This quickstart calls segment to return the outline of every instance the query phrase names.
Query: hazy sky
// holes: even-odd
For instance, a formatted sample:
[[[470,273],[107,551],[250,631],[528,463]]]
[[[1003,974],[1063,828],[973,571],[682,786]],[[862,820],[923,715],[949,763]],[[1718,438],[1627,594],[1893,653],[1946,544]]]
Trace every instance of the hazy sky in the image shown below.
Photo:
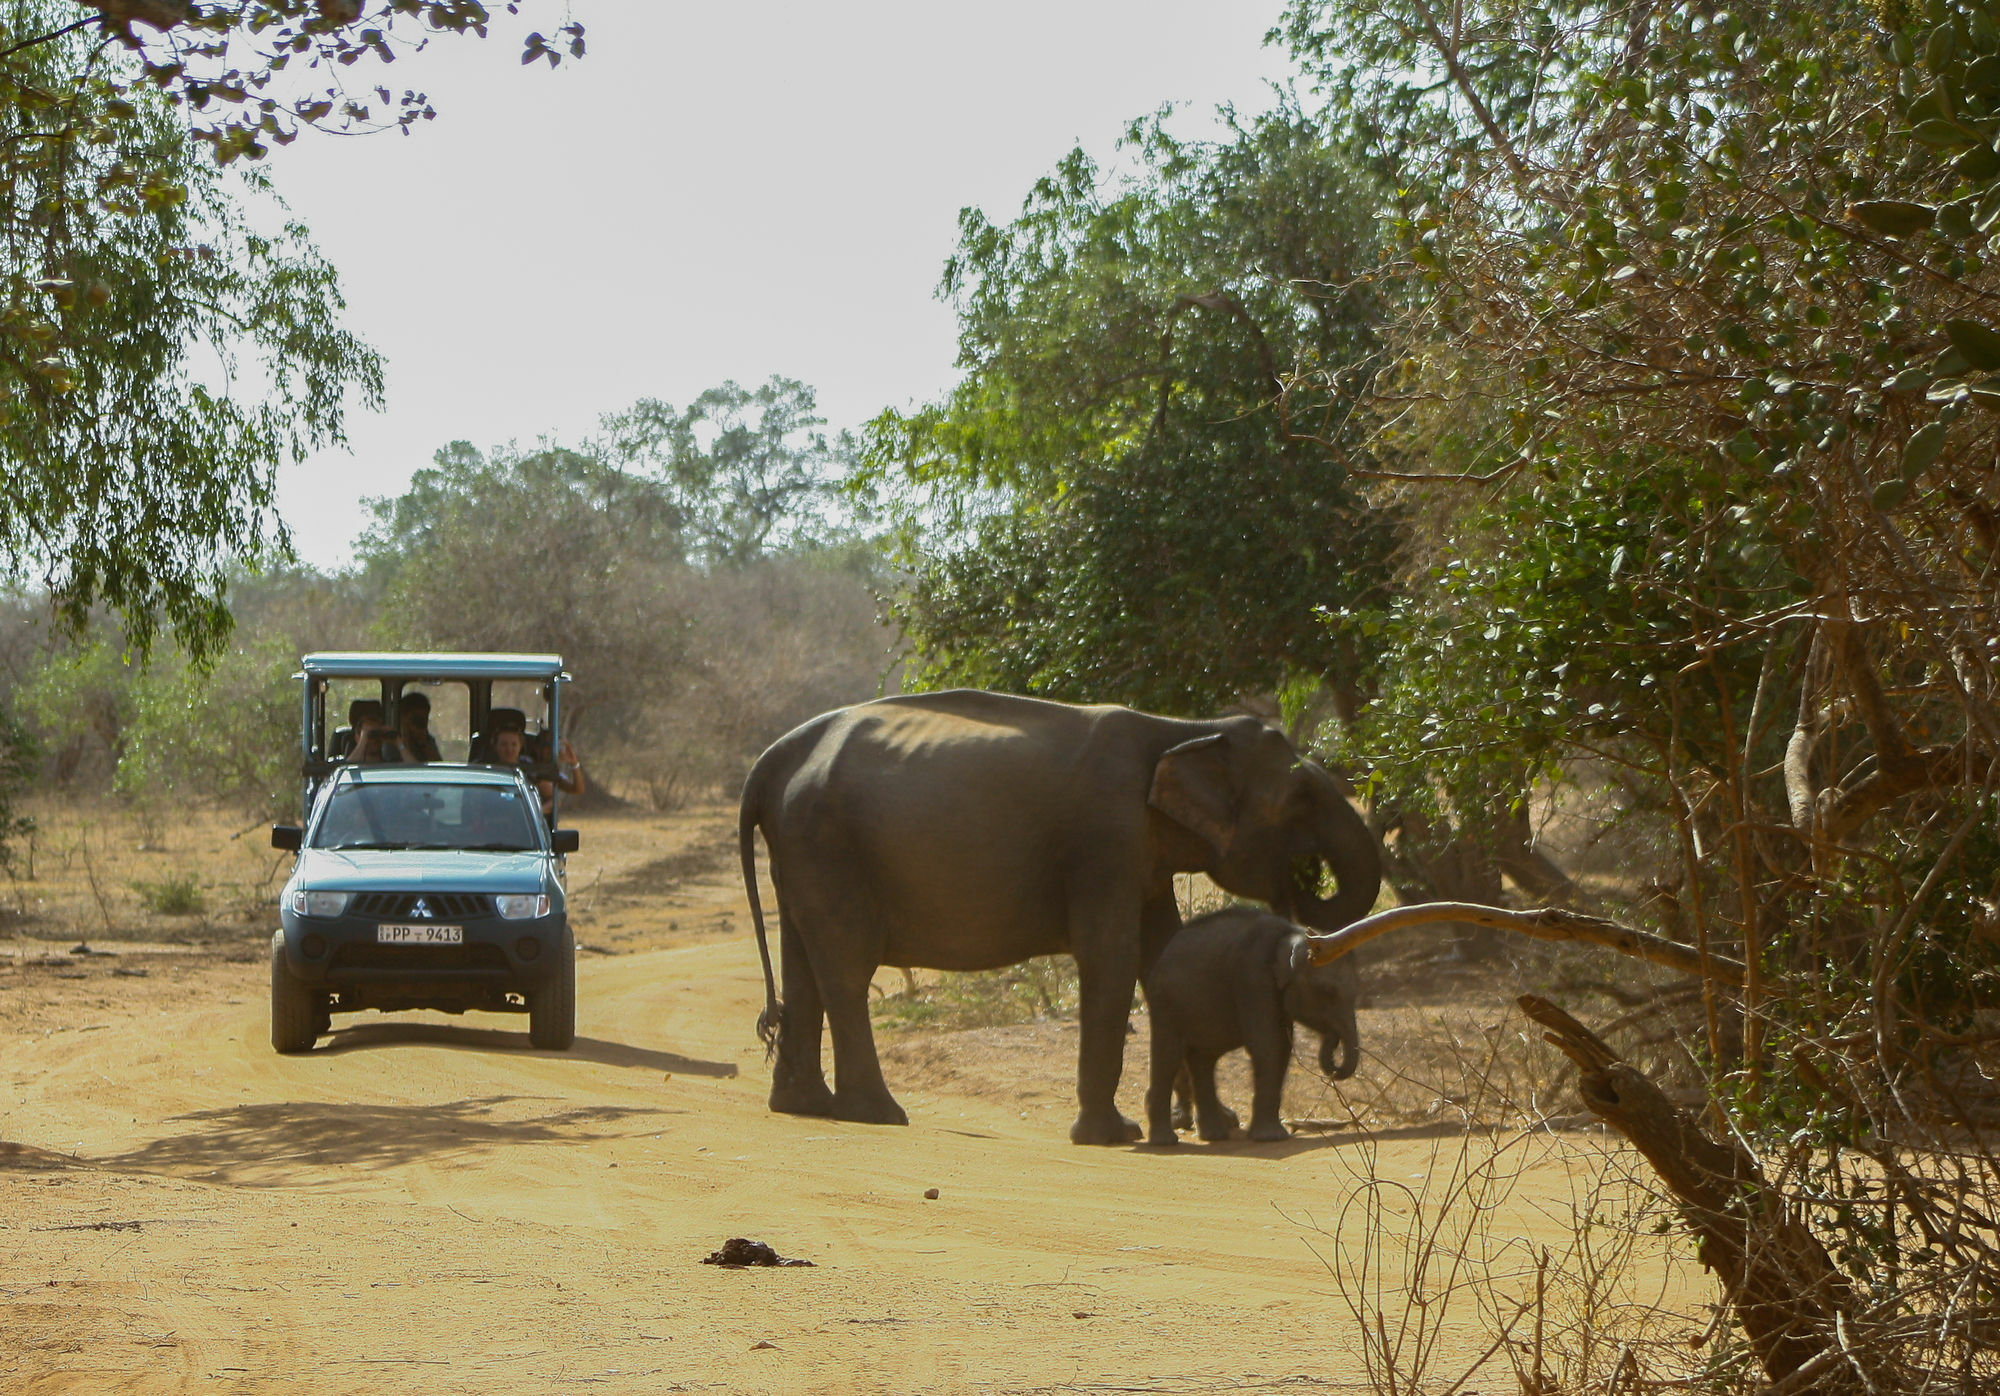
[[[429,92],[440,115],[411,136],[305,137],[269,162],[280,190],[342,274],[352,327],[388,357],[388,410],[351,418],[352,452],[327,452],[283,477],[280,504],[304,560],[327,569],[345,565],[369,495],[395,494],[444,442],[577,439],[603,414],[650,395],[679,404],[728,377],[750,385],[777,372],[812,384],[832,427],[855,426],[882,408],[934,398],[953,381],[954,319],[933,294],[963,205],[1005,217],[1075,141],[1107,159],[1126,121],[1168,102],[1186,104],[1199,122],[1220,102],[1259,111],[1286,68],[1282,52],[1261,44],[1281,0],[855,0],[851,3],[690,4],[674,0],[575,0],[574,15],[588,26],[589,56],[555,71],[518,65],[519,34],[562,22],[554,0],[524,0],[525,23],[481,41],[443,37],[382,75]]]

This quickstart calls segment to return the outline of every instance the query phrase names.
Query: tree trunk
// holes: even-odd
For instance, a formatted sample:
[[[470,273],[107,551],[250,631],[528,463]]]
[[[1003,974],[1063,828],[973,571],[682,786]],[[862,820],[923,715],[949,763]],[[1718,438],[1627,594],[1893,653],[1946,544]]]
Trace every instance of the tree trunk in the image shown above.
[[[1576,901],[1577,887],[1568,874],[1545,855],[1533,848],[1533,831],[1527,807],[1523,804],[1497,821],[1493,833],[1495,845],[1493,859],[1499,870],[1528,896],[1546,905],[1571,905]]]
[[[1398,835],[1393,847],[1386,847],[1385,875],[1400,900],[1405,903],[1456,902],[1498,905],[1503,893],[1500,870],[1475,839],[1447,828],[1441,830],[1415,811],[1397,811],[1383,824],[1382,833],[1394,830]],[[1448,923],[1452,949],[1460,956],[1480,960],[1499,954],[1505,938],[1491,928],[1471,923]]]
[[[1721,1279],[1727,1300],[1766,1373],[1789,1393],[1833,1396],[1861,1389],[1895,1390],[1895,1383],[1865,1369],[1847,1343],[1849,1289],[1821,1245],[1764,1177],[1757,1163],[1740,1143],[1712,1140],[1650,1080],[1617,1057],[1603,1041],[1560,1008],[1531,994],[1518,999],[1525,1014],[1548,1030],[1544,1037],[1573,1060],[1581,1071],[1579,1090],[1586,1107],[1626,1137],[1650,1163],[1697,1239],[1699,1259]]]

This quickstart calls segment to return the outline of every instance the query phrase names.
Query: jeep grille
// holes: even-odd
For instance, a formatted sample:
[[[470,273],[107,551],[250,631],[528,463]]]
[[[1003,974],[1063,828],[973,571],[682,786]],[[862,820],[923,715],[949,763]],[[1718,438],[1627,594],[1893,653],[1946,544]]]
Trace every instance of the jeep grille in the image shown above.
[[[446,922],[490,915],[490,899],[483,894],[425,892],[421,893],[359,893],[354,897],[350,914],[388,921],[428,920]],[[413,918],[414,908],[419,900],[425,903],[428,917]]]

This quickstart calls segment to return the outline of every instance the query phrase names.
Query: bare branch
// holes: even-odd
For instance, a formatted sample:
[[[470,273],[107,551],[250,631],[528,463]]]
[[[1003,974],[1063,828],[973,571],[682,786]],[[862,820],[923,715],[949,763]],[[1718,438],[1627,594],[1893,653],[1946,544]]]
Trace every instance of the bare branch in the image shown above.
[[[1518,933],[1537,939],[1556,942],[1579,941],[1591,943],[1692,975],[1740,985],[1747,969],[1740,960],[1699,950],[1595,916],[1555,907],[1516,911],[1476,903],[1430,902],[1395,908],[1366,917],[1335,933],[1309,936],[1314,963],[1325,964],[1382,935],[1420,925],[1447,922],[1464,922]]]
[[[1810,839],[1814,834],[1818,792],[1811,773],[1812,757],[1823,727],[1819,693],[1831,661],[1825,633],[1828,622],[1823,619],[1815,628],[1801,685],[1798,717],[1784,757],[1784,780],[1793,827]]]
[[[1424,0],[1412,0],[1413,8],[1423,24],[1428,38],[1469,107],[1500,153],[1520,186],[1526,188],[1532,182],[1526,166],[1505,133],[1500,127],[1459,61],[1457,44],[1444,35]]]
[[[1844,790],[1821,793],[1822,839],[1832,843],[1842,843],[1876,813],[1898,799],[1921,790],[1963,788],[1984,780],[1992,760],[1969,752],[1965,743],[1921,749],[1893,762],[1882,762],[1868,775]]]

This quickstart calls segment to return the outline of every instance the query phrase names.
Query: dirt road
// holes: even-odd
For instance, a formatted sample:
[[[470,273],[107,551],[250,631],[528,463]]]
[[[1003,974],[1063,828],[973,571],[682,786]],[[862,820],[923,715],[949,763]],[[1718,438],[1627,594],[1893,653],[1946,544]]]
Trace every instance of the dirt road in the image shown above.
[[[345,1018],[310,1056],[281,1058],[268,1048],[265,967],[257,957],[127,952],[63,970],[17,947],[0,1076],[0,1390],[24,1393],[199,1390],[331,1392],[1369,1390],[1358,1330],[1328,1264],[1358,1269],[1360,1225],[1347,1203],[1374,1176],[1424,1194],[1463,1163],[1465,1138],[1451,1126],[1370,1136],[1348,1130],[1268,1146],[1184,1144],[1177,1152],[1070,1147],[1072,1029],[1044,1024],[971,1033],[931,1051],[890,1050],[887,1070],[914,1123],[902,1130],[769,1115],[763,1054],[750,1031],[763,991],[749,938],[706,926],[679,947],[584,957],[579,970],[579,1043],[566,1055],[531,1051],[519,1019],[425,1014]],[[1488,1245],[1521,1238],[1564,1246],[1596,1146],[1545,1134],[1503,1140]],[[728,1236],[759,1238],[814,1267],[730,1271],[698,1263]],[[1475,1358],[1493,1324],[1467,1302],[1452,1312],[1436,1369]],[[1404,1255],[1394,1214],[1373,1255],[1393,1334],[1408,1312],[1397,1292]],[[1124,1106],[1137,1114],[1143,1040],[1128,1051]],[[1502,1357],[1463,1390],[1514,1389]]]

